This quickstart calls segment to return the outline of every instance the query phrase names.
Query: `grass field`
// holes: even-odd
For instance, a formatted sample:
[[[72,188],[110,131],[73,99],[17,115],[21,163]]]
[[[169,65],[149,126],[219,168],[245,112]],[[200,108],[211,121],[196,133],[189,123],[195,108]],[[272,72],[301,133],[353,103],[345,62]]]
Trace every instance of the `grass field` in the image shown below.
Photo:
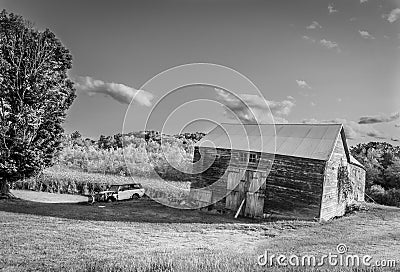
[[[0,246],[0,270],[5,271],[306,271],[298,268],[261,267],[257,265],[257,257],[266,250],[271,253],[296,254],[320,254],[336,253],[336,246],[340,243],[345,243],[352,254],[370,254],[374,260],[400,260],[400,209],[374,205],[368,205],[369,211],[362,211],[322,224],[314,222],[292,221],[282,221],[264,222],[246,219],[234,219],[228,215],[218,215],[197,211],[181,210],[165,207],[149,199],[141,199],[129,201],[91,205],[83,203],[61,204],[32,202],[24,200],[0,200],[0,229],[1,233]],[[352,271],[347,268],[334,268],[325,266],[323,271]],[[387,271],[396,271],[393,267]]]

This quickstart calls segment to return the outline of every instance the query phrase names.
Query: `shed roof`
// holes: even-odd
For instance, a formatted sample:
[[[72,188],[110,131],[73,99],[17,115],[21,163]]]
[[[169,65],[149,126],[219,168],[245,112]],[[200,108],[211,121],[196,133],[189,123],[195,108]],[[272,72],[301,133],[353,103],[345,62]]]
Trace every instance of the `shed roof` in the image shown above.
[[[275,154],[315,159],[328,161],[335,145],[336,141],[343,129],[341,124],[244,124],[221,124],[213,129],[195,145],[197,146],[223,148],[228,149],[245,150]]]

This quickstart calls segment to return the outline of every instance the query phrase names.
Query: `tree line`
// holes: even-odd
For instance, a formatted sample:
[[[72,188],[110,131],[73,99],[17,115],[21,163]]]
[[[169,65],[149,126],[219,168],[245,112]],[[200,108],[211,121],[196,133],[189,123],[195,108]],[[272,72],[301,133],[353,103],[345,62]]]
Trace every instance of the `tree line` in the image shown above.
[[[99,139],[95,140],[90,138],[84,138],[78,130],[65,137],[64,143],[68,145],[87,146],[96,146],[101,149],[106,149],[104,150],[122,148],[130,144],[129,139],[135,138],[144,139],[146,143],[150,141],[160,144],[163,142],[170,142],[174,139],[178,139],[182,140],[182,143],[185,144],[193,143],[199,141],[206,134],[202,132],[187,132],[174,135],[161,134],[160,132],[152,130],[145,130],[147,131],[132,132],[121,134],[123,133],[118,133],[111,136],[100,135]]]
[[[363,164],[366,170],[366,194],[380,204],[395,205],[400,205],[400,146],[394,146],[386,142],[370,142],[368,143],[361,143],[351,148],[351,154],[359,161]]]

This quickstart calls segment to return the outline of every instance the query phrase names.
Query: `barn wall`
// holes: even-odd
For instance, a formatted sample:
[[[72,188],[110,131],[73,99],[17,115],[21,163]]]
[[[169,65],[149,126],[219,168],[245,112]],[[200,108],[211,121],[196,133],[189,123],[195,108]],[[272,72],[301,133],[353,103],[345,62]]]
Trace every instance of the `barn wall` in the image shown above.
[[[216,154],[215,149],[209,148],[201,148],[195,147],[193,160],[194,164],[194,172],[200,172],[200,174],[194,174],[192,179],[191,188],[203,188],[207,187],[207,190],[211,191],[212,193],[210,202],[213,204],[226,195],[227,171],[229,164],[231,156],[231,150],[222,149],[218,149]],[[225,203],[218,203],[219,206],[223,206]],[[213,162],[209,167],[208,164],[212,162]],[[206,169],[204,172],[201,170]]]
[[[264,171],[269,170],[272,162],[274,162],[266,181],[264,209],[264,213],[279,216],[294,217],[312,219],[319,216],[323,186],[325,163],[324,161],[277,155],[275,155],[274,161],[271,155],[263,154],[260,159],[259,164],[248,163],[247,170],[259,170]],[[214,199],[226,194],[226,185],[227,175],[226,171],[228,168],[245,169],[247,164],[240,162],[239,155],[242,151],[235,150],[217,149],[218,154],[216,159],[209,169],[195,177],[192,183],[192,188],[202,188],[220,179],[219,184],[215,185],[211,185],[209,189],[213,191]],[[210,148],[201,148],[195,147],[194,162],[198,161],[201,157],[203,161],[212,160],[215,158],[215,151]],[[204,163],[200,163],[195,170],[199,170]],[[216,205],[224,206],[224,200]]]
[[[324,177],[325,161],[276,155],[273,166],[270,173],[267,178],[266,189],[266,197],[264,207],[264,213],[275,215],[310,219],[319,218],[320,207],[323,188],[322,186]]]
[[[353,164],[349,164],[350,176],[351,180],[354,185],[354,200],[359,201],[365,201],[364,197],[365,195],[365,170],[361,167]]]

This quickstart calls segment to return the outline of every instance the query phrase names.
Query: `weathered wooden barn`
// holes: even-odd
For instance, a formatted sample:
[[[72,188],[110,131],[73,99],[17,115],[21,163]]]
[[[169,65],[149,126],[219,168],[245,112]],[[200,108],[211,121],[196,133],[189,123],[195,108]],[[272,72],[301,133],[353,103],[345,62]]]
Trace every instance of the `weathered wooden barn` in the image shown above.
[[[196,144],[194,152],[194,170],[198,172],[191,186],[191,194],[194,199],[206,205],[211,209],[237,211],[243,216],[256,217],[272,216],[284,218],[293,218],[327,220],[344,214],[346,205],[354,201],[364,201],[365,175],[365,169],[349,152],[342,124],[300,124],[258,125],[224,124],[214,128]]]

